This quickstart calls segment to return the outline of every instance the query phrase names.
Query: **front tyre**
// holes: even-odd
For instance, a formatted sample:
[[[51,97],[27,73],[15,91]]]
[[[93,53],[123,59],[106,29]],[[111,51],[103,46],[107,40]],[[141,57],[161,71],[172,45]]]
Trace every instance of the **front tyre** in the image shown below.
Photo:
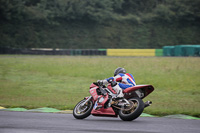
[[[84,99],[79,102],[77,104],[74,108],[73,111],[73,116],[77,119],[83,119],[89,116],[91,113],[93,106],[93,102],[91,101],[89,101],[84,105],[81,104],[83,103],[87,100],[85,99]]]
[[[119,116],[122,120],[127,121],[131,121],[139,117],[142,113],[144,109],[144,101],[143,103],[142,99],[136,97],[134,98],[128,99],[128,100],[131,104],[132,108],[130,109],[125,109],[127,108],[119,110]]]

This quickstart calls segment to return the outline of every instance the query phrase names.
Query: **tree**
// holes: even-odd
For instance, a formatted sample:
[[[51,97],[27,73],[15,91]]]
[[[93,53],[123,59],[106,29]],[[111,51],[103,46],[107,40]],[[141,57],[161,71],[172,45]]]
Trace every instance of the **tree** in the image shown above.
[[[0,0],[0,16],[1,20],[10,21],[8,20],[21,21],[23,18],[24,13],[23,10],[24,12],[24,8],[23,4],[24,6],[23,0]]]

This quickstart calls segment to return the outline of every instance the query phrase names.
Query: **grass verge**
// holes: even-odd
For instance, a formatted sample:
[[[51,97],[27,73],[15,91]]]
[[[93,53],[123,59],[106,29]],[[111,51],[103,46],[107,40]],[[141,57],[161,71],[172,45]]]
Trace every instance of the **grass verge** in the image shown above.
[[[200,58],[190,57],[185,58],[153,57],[97,57],[65,56],[40,56],[0,55],[0,106],[9,107],[23,107],[29,109],[43,107],[51,107],[59,109],[73,109],[75,104],[89,94],[89,87],[92,82],[101,79],[107,78],[113,75],[113,71],[119,66],[126,68],[128,72],[132,73],[134,75],[137,84],[151,84],[155,87],[155,91],[143,100],[149,100],[153,101],[152,106],[145,109],[145,112],[154,115],[185,114],[200,117],[200,67]]]

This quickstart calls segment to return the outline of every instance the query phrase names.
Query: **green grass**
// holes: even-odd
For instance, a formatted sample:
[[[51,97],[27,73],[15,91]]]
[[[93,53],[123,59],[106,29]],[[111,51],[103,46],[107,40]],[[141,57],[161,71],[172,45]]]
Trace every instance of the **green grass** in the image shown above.
[[[73,109],[74,105],[80,100],[89,95],[89,87],[92,82],[101,79],[107,78],[112,76],[115,69],[119,66],[126,68],[128,72],[132,73],[134,76],[137,84],[151,84],[155,87],[155,91],[143,100],[149,100],[153,101],[153,105],[145,109],[145,112],[151,114],[156,115],[179,114],[185,114],[200,117],[200,58],[190,57],[186,58],[152,57],[99,57],[63,56],[40,56],[0,55],[0,106],[9,107],[24,107],[28,109],[32,108],[47,107],[53,107],[59,109]]]

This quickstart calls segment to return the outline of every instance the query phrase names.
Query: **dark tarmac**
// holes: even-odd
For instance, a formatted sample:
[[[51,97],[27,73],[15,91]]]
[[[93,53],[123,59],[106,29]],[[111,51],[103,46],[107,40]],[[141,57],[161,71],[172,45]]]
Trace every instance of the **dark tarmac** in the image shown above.
[[[119,118],[101,117],[97,117],[91,116],[87,118],[82,120],[78,120],[74,118],[72,114],[50,113],[23,112],[5,111],[0,111],[0,133],[200,133],[200,120],[176,119],[171,118],[151,117],[140,117],[134,121],[129,122],[123,121]]]

